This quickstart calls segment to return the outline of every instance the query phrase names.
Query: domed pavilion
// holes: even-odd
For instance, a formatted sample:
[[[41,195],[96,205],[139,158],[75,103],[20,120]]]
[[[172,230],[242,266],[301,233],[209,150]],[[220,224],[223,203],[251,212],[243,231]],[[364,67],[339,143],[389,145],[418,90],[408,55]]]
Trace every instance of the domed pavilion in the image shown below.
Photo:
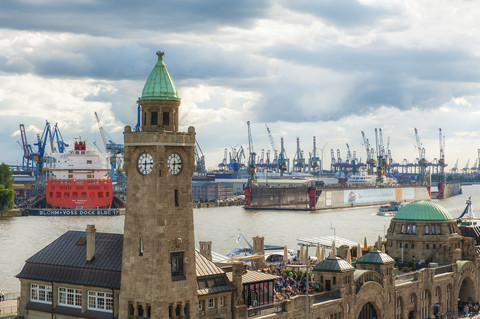
[[[456,221],[445,208],[434,202],[430,201],[416,201],[402,207],[392,220],[386,235],[387,243],[386,252],[393,258],[398,261],[406,261],[411,260],[419,262],[425,261],[426,263],[431,262],[438,263],[439,265],[451,263],[461,259],[462,237]]]

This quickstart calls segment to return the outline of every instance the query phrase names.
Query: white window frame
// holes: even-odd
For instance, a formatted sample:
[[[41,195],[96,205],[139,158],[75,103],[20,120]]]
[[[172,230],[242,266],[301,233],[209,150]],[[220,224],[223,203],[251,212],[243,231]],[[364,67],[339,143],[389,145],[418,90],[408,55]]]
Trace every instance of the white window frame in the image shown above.
[[[199,303],[198,311],[199,309],[199,311],[203,311],[204,309],[204,300],[200,300]]]
[[[110,292],[92,291],[88,291],[88,300],[87,309],[92,310],[105,312],[112,313],[113,311],[113,294]],[[93,306],[91,306],[91,301],[93,304]],[[102,308],[102,304],[103,302],[103,306]],[[108,306],[109,304],[110,308]]]
[[[82,308],[82,291],[79,289],[63,287],[59,287],[58,290],[58,304],[64,306],[76,308]],[[69,303],[69,296],[73,302],[73,304]],[[63,295],[64,297],[65,295],[64,303],[62,300]]]
[[[210,298],[208,301],[208,309],[214,309],[215,307],[215,298]]]
[[[39,284],[33,284],[33,282],[30,286],[30,301],[35,302],[42,303],[51,304],[53,299],[53,295],[52,286],[45,285]],[[43,292],[44,299],[40,299],[40,293]]]
[[[221,307],[225,307],[225,296],[224,296],[220,298],[220,305]]]

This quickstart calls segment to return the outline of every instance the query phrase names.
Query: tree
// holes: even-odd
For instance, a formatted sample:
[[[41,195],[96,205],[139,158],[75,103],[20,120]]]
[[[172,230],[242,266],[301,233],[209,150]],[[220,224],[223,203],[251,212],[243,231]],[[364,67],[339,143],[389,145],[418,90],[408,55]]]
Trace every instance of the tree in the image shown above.
[[[12,173],[9,166],[3,162],[0,166],[0,211],[2,211],[13,207],[15,193],[13,187],[13,182]]]

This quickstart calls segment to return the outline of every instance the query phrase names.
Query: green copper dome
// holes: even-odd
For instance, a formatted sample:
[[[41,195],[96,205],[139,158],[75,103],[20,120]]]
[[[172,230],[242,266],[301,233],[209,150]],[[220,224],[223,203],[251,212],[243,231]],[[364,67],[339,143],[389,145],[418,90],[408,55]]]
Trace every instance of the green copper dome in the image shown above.
[[[427,201],[416,201],[409,204],[400,209],[393,219],[394,220],[419,221],[448,221],[454,219],[447,210],[438,204],[431,201]]]
[[[357,260],[357,264],[386,264],[395,263],[395,260],[385,253],[382,252],[378,250],[373,250],[364,255],[358,259]]]
[[[180,99],[178,96],[176,88],[174,83],[171,77],[163,60],[164,51],[157,51],[158,60],[156,64],[150,74],[147,80],[143,89],[142,94],[141,100],[168,100],[179,101]]]
[[[316,265],[316,266],[312,269],[316,271],[331,272],[340,272],[353,271],[355,270],[353,266],[346,261],[336,256],[331,256]]]

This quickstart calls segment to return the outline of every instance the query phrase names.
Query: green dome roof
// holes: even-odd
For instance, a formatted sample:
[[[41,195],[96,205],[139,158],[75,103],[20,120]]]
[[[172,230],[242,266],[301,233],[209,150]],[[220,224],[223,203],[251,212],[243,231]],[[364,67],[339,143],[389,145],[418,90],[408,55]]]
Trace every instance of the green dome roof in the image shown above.
[[[353,271],[355,270],[353,266],[346,261],[339,257],[335,256],[331,256],[316,265],[316,266],[312,269],[316,271],[331,272],[340,272]]]
[[[373,250],[364,255],[358,259],[357,260],[357,264],[386,264],[395,263],[395,260],[385,253],[382,252],[378,250]]]
[[[164,52],[158,51],[156,53],[158,57],[158,61],[151,72],[147,80],[143,89],[142,94],[141,100],[168,100],[179,101],[180,99],[178,96],[176,88],[174,83],[171,77],[163,60]]]
[[[443,207],[431,201],[427,201],[416,201],[406,205],[397,212],[393,220],[420,221],[448,221],[453,219],[449,212]]]

